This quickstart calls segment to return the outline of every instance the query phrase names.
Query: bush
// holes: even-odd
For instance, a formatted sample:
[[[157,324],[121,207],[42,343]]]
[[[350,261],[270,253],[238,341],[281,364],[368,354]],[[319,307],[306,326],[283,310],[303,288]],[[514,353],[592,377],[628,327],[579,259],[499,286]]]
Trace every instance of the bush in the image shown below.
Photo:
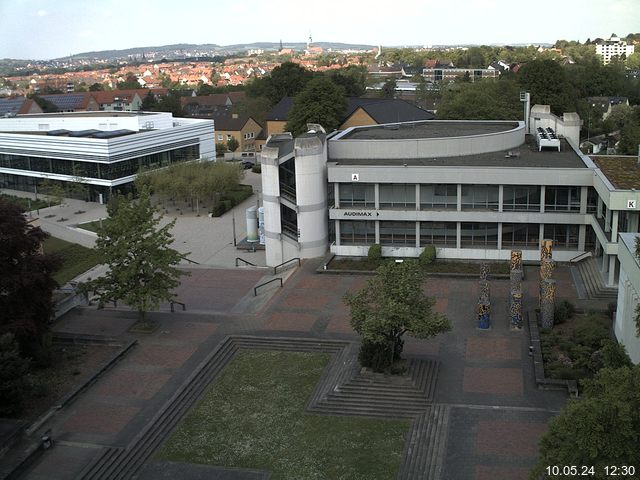
[[[433,263],[436,257],[436,249],[434,245],[426,245],[419,257],[419,262],[422,267],[425,267]]]
[[[20,412],[24,398],[28,388],[27,377],[30,361],[21,357],[17,341],[12,333],[6,333],[0,337],[0,416],[11,415]]]
[[[381,263],[382,259],[382,254],[381,245],[379,244],[374,244],[369,247],[368,254],[368,260],[373,263],[377,264]]]
[[[570,301],[564,300],[556,305],[554,313],[554,324],[560,324],[564,323],[567,319],[572,318],[575,313],[575,307]]]
[[[251,169],[252,172],[260,174],[261,172],[261,164],[257,163],[256,164],[255,163]]]
[[[628,355],[624,346],[616,341],[608,339],[602,342],[603,346],[601,350],[602,358],[602,367],[605,368],[614,368],[613,369],[625,367],[632,367],[633,365]]]
[[[363,341],[360,348],[358,357],[360,364],[364,367],[370,368],[376,372],[384,372],[392,367],[392,355],[390,343],[375,343],[364,340]],[[405,341],[401,340],[395,344],[395,352],[393,352],[393,359],[396,360],[400,359]]]

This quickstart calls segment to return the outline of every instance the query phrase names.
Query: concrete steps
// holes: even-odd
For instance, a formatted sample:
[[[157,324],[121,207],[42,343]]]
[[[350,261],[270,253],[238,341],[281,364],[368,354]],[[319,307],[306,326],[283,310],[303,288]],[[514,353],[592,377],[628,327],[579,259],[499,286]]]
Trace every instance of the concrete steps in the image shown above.
[[[613,287],[605,287],[603,276],[598,265],[600,259],[592,258],[587,258],[577,264],[588,298],[593,299],[609,299],[613,301],[617,300],[617,288]]]
[[[426,412],[419,416],[414,420],[405,452],[405,458],[397,479],[402,480],[437,480],[441,478],[444,462],[449,418],[451,406],[435,404]]]

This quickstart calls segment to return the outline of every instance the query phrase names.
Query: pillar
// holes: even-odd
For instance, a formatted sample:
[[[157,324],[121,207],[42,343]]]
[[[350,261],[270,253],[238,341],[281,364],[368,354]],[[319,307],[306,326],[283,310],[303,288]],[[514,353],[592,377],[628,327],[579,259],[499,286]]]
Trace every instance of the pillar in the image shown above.
[[[580,209],[579,213],[583,215],[587,214],[587,207],[588,191],[588,187],[584,186],[582,186],[580,190]]]
[[[617,256],[615,255],[610,255],[609,258],[609,266],[608,279],[607,286],[612,287],[616,286],[615,285],[615,280],[616,264]]]
[[[522,300],[523,296],[521,290],[512,290],[510,298],[510,326],[511,330],[522,330]]]
[[[498,212],[503,212],[504,192],[504,185],[500,184],[502,185],[499,185],[499,197]]]
[[[547,279],[542,282],[542,292],[540,310],[542,328],[549,329],[553,327],[554,319],[555,300],[556,290],[556,281],[551,279]]]
[[[462,201],[462,186],[461,184],[457,184],[457,210],[459,213],[462,209],[461,205]]]
[[[540,200],[541,198],[540,207],[540,213],[544,213],[545,209],[545,205],[546,187],[545,185],[541,185],[540,194]],[[543,238],[543,232],[540,233],[540,238]]]
[[[611,242],[612,242],[616,243],[617,241],[618,227],[619,219],[619,211],[615,210],[616,211],[612,211],[611,232]]]
[[[578,250],[581,251],[585,251],[586,235],[586,225],[579,225],[578,244]]]
[[[490,313],[490,300],[489,283],[485,280],[480,280],[479,285],[479,295],[477,307],[477,329],[487,330],[491,328]]]
[[[552,252],[553,240],[549,239],[542,239],[541,244],[541,260],[542,260],[546,258],[552,258]]]

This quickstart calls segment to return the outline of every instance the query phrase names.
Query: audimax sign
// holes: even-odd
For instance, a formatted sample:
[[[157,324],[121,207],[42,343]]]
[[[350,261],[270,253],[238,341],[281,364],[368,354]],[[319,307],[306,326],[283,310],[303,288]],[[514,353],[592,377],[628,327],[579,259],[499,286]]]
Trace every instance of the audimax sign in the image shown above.
[[[375,218],[380,216],[380,213],[376,211],[367,211],[357,210],[351,211],[347,210],[342,212],[342,216],[346,218],[346,217],[365,218]]]

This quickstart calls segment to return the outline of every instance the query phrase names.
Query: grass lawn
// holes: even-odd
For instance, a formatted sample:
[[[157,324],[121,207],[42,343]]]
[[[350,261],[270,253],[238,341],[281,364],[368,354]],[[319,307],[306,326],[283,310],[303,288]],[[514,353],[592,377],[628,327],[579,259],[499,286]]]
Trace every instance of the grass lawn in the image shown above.
[[[402,461],[405,438],[411,423],[407,420],[366,419],[358,417],[328,416],[304,413],[305,406],[329,360],[329,355],[307,353],[244,351],[240,352],[173,433],[157,455],[163,460],[243,468],[263,469],[272,472],[271,480],[338,479],[387,480],[396,476]]]
[[[37,200],[5,194],[0,194],[1,197],[13,203],[17,204],[25,211],[31,211],[48,207],[51,205],[56,205],[56,202],[50,202],[40,199]]]
[[[458,262],[437,260],[431,264],[424,267],[424,271],[428,273],[454,273],[475,274],[479,276],[480,272],[480,263],[472,262]],[[374,262],[369,261],[365,256],[363,259],[345,258],[339,258],[335,257],[328,265],[328,269],[343,270],[372,271],[376,269],[378,265]],[[488,262],[491,274],[509,274],[509,262]],[[382,261],[394,261],[394,259],[386,258]]]
[[[44,252],[50,254],[54,253],[63,257],[63,263],[61,268],[55,273],[54,278],[61,286],[74,278],[78,275],[88,270],[99,263],[99,257],[95,250],[88,248],[53,237],[49,237],[44,241],[43,246]]]
[[[87,222],[87,223],[78,224],[77,227],[86,230],[96,233],[97,233],[98,229],[100,225],[100,220],[96,220],[96,221]],[[109,220],[107,219],[103,219],[101,224],[105,225]]]

